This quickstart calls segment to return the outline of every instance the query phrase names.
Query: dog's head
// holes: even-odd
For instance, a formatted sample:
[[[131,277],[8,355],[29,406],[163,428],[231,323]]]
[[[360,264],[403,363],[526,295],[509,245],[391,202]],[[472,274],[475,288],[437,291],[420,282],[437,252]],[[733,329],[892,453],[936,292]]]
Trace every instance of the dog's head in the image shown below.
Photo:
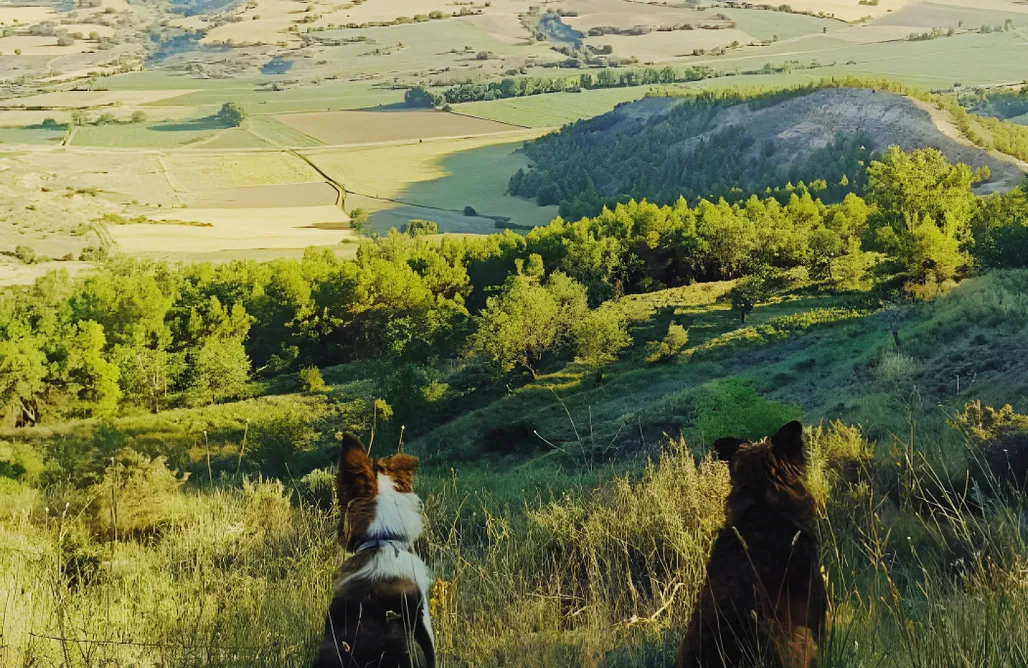
[[[736,438],[722,438],[715,442],[714,446],[719,458],[728,463],[731,474],[732,487],[728,501],[731,521],[735,521],[749,508],[754,505],[775,510],[791,516],[798,521],[804,521],[813,512],[814,500],[805,484],[807,468],[803,442],[803,428],[801,423],[794,421],[783,426],[773,435],[757,442],[751,442]]]
[[[373,460],[367,455],[366,449],[359,439],[350,434],[339,435],[341,446],[336,481],[336,493],[340,511],[339,537],[341,542],[352,551],[364,542],[374,540],[398,540],[411,543],[422,533],[421,501],[413,492],[413,479],[418,463],[417,457],[404,454]]]

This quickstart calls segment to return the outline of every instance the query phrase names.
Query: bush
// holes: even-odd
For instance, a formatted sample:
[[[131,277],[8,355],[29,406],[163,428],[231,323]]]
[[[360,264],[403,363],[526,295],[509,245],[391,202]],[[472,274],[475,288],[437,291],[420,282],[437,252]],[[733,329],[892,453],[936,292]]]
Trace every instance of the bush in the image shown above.
[[[693,424],[694,435],[706,443],[713,443],[716,439],[724,437],[735,437],[747,439],[760,439],[775,432],[784,424],[799,417],[801,412],[798,407],[765,399],[748,383],[735,377],[711,382],[697,389],[693,403],[696,415]]]
[[[303,460],[315,451],[320,441],[320,434],[311,423],[307,410],[297,406],[288,406],[284,410],[258,416],[251,424],[250,436],[254,445],[251,456],[252,461],[263,474],[279,477],[286,477],[292,472],[298,472],[305,466]]]
[[[18,480],[30,484],[35,483],[45,468],[43,456],[25,443],[9,443],[5,441],[0,441],[0,478],[8,478]]]
[[[147,119],[146,113],[141,110],[137,110],[131,115],[130,119],[131,123],[139,124],[140,123],[144,123]]]
[[[54,118],[50,118],[48,117],[42,121],[40,127],[47,130],[61,130],[64,126],[56,121]]]
[[[299,371],[299,377],[305,392],[312,393],[322,393],[327,392],[330,388],[325,382],[318,368],[313,366],[304,368]]]
[[[37,259],[36,253],[31,247],[24,245],[19,245],[15,247],[14,255],[25,264],[33,264]]]
[[[189,476],[167,469],[165,457],[150,458],[124,447],[105,471],[102,480],[93,489],[96,500],[89,508],[93,529],[106,538],[139,538],[158,534],[169,525],[185,517],[187,513],[186,499],[179,491]]]
[[[331,511],[335,503],[335,473],[328,469],[315,469],[302,477],[297,485],[297,491],[305,501],[323,510]]]
[[[687,346],[689,338],[687,329],[681,325],[671,322],[664,338],[660,341],[651,342],[649,349],[649,353],[646,358],[646,362],[653,364],[668,361],[674,358]]]
[[[471,217],[478,216],[477,211],[471,206],[469,205],[464,207],[463,211],[463,215]]]

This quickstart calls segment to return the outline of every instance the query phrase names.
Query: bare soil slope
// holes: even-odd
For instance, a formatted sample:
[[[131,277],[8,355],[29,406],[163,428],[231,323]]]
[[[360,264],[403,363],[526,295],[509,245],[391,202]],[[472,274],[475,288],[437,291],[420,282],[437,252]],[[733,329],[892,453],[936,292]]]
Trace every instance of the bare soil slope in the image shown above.
[[[768,141],[776,146],[775,156],[786,166],[829,144],[839,134],[849,135],[867,132],[873,139],[876,152],[894,144],[905,150],[930,147],[940,150],[952,162],[963,162],[974,168],[988,166],[992,172],[991,189],[996,189],[999,184],[1012,188],[1023,180],[1024,173],[1017,161],[976,147],[951,132],[945,132],[944,113],[929,113],[924,105],[901,95],[861,89],[825,89],[762,108],[753,108],[747,104],[739,104],[724,110],[696,134],[685,128],[683,139],[675,148],[687,150],[731,126],[742,127],[754,140],[749,151],[754,159]],[[671,98],[648,98],[616,109],[598,131],[602,134],[642,131],[656,124],[683,100]]]

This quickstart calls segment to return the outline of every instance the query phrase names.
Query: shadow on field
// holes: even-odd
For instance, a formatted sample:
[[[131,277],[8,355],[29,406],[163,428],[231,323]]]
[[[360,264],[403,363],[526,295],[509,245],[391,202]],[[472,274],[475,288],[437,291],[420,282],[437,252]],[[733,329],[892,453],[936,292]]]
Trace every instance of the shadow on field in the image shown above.
[[[155,125],[150,126],[150,129],[161,132],[200,131],[226,129],[232,127],[213,116],[184,122]]]

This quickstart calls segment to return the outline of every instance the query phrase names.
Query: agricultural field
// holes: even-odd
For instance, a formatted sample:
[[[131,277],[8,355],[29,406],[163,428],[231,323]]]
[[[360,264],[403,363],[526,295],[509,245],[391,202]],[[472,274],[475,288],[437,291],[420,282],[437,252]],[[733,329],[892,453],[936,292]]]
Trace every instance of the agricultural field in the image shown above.
[[[398,111],[349,111],[302,113],[274,116],[275,119],[304,134],[329,145],[371,144],[398,141],[493,134],[512,131],[512,126],[493,121],[437,111]]]
[[[383,232],[394,226],[400,227],[414,217],[438,222],[441,231],[465,233],[493,233],[496,229],[495,217],[508,218],[514,225],[529,226],[544,224],[556,216],[556,207],[538,207],[534,203],[506,195],[507,183],[511,175],[527,163],[516,151],[524,141],[537,137],[542,132],[530,130],[465,139],[343,149],[315,149],[304,153],[310,160],[337,181],[347,185],[347,209],[362,208],[372,213],[370,221],[373,228]],[[464,206],[472,206],[478,216],[464,216]]]
[[[188,217],[188,222],[207,225],[155,224],[128,224],[110,227],[110,234],[120,250],[128,254],[176,261],[215,260],[223,253],[245,251],[249,249],[299,251],[310,246],[337,246],[346,239],[355,237],[355,233],[348,229],[348,216],[335,204],[297,206],[295,202],[287,202],[285,207],[254,207],[188,208],[152,215],[154,221],[174,221]]]
[[[622,34],[586,35],[572,54],[581,61],[587,52],[607,52],[611,64],[637,61],[632,67],[708,68],[714,76],[683,85],[698,89],[736,86],[776,87],[843,75],[886,76],[926,88],[1009,84],[1023,79],[1028,47],[1028,7],[1008,0],[940,0],[918,3],[884,0],[873,6],[844,1],[791,3],[796,11],[824,11],[823,17],[739,7],[643,3],[624,0],[561,0],[532,11],[523,1],[503,0],[458,7],[410,0],[381,0],[349,6],[315,0],[300,7],[286,0],[256,0],[240,5],[182,4],[183,11],[103,0],[97,6],[56,9],[36,7],[1,7],[0,82],[0,144],[19,149],[12,165],[11,215],[45,256],[75,255],[98,240],[72,234],[108,212],[126,218],[157,217],[227,226],[224,230],[168,225],[113,226],[119,248],[147,254],[159,251],[161,233],[180,254],[190,238],[209,239],[227,257],[247,252],[235,225],[242,209],[264,222],[294,210],[319,225],[346,226],[346,212],[359,207],[371,212],[370,229],[381,233],[412,218],[431,218],[449,233],[483,233],[502,225],[531,226],[550,221],[556,210],[505,195],[507,180],[525,162],[515,150],[522,141],[647,95],[650,86],[606,88],[457,103],[452,114],[404,108],[404,90],[419,83],[438,96],[454,85],[521,77],[575,81],[583,71],[595,76],[605,60],[565,68],[569,44],[536,31],[542,10],[562,10],[561,20],[572,32],[609,27]],[[264,258],[272,247],[294,254],[300,240],[339,243],[286,225],[298,242],[289,245],[269,221],[249,243]],[[247,116],[237,128],[214,118],[226,102],[238,103]],[[909,33],[954,28],[954,36],[927,41],[907,41]],[[161,24],[166,31],[139,41],[139,26]],[[322,207],[338,206],[338,184],[348,191],[344,207],[329,215]],[[328,174],[334,185],[291,151],[300,151]],[[42,189],[40,174],[58,184],[48,193]],[[999,27],[998,32],[978,34],[982,24]],[[478,216],[463,216],[464,206],[474,207]],[[99,158],[100,151],[116,151],[114,158]]]
[[[618,104],[639,99],[646,95],[649,87],[629,87],[583,91],[578,93],[560,93],[459,104],[454,107],[459,113],[500,122],[539,128],[557,127],[573,121],[596,116],[611,110]]]

